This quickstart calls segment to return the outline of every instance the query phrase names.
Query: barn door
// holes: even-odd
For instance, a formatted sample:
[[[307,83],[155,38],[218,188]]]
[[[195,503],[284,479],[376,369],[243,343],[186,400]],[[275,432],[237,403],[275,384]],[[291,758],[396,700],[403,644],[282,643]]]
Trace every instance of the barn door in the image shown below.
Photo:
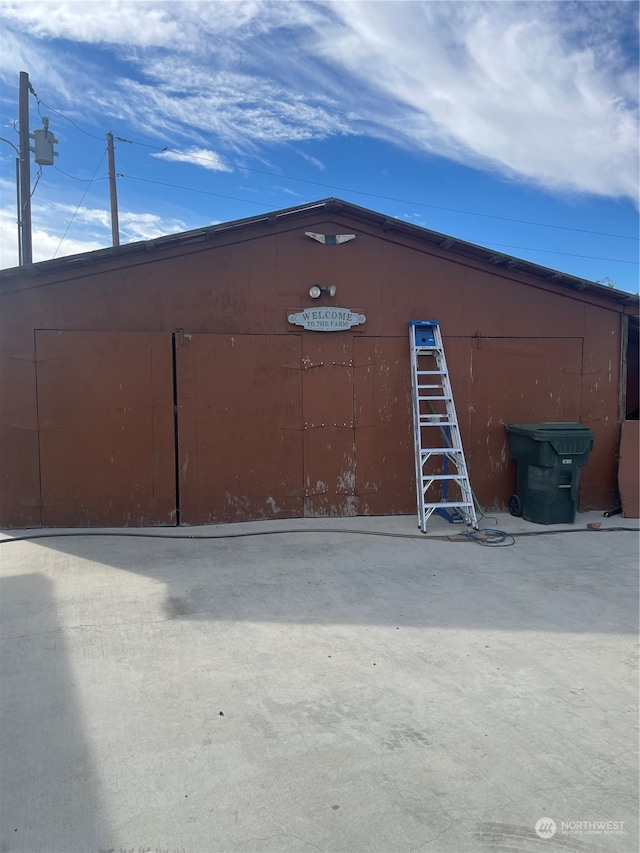
[[[384,340],[356,338],[352,334],[304,332],[300,335],[272,336],[175,334],[180,523],[190,525],[266,518],[307,517],[342,517],[363,514],[399,513],[413,511],[412,453],[407,346],[404,338]]]
[[[302,516],[302,458],[300,340],[299,335],[206,335],[175,333],[177,435],[179,471],[178,492],[181,524],[190,525],[243,521],[264,518],[286,518]]]
[[[156,333],[55,331],[36,331],[37,392],[40,446],[42,526],[85,527],[172,525],[176,523],[173,386],[170,334]]]

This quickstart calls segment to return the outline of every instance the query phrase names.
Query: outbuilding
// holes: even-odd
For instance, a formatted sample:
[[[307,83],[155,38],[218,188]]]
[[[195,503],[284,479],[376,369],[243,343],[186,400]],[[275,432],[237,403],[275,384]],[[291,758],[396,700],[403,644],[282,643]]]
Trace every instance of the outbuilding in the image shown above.
[[[266,518],[406,514],[415,512],[408,322],[435,318],[441,326],[472,486],[484,509],[503,509],[515,487],[515,464],[510,460],[505,424],[551,421],[582,422],[595,433],[594,449],[581,478],[580,505],[604,510],[618,504],[617,469],[621,422],[638,407],[638,297],[507,256],[333,198],[299,207],[157,239],[7,270],[0,277],[2,399],[1,524],[6,527],[194,525]]]

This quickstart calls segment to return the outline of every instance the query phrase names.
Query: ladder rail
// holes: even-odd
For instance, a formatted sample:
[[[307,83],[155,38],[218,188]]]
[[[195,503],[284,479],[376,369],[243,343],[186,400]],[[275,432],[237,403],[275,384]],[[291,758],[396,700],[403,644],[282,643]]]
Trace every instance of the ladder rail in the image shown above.
[[[410,325],[409,329],[410,343],[411,377],[412,387],[412,402],[414,429],[414,457],[416,470],[415,475],[417,504],[418,526],[422,528],[424,513],[424,495],[421,487],[422,465],[421,459],[420,426],[420,415],[418,395],[418,375],[417,356],[414,333]]]

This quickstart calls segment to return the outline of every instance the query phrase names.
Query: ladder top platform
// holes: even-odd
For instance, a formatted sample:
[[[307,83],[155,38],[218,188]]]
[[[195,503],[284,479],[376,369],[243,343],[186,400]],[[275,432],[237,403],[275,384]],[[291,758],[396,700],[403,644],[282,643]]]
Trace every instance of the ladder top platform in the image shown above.
[[[425,321],[410,321],[409,326],[412,332],[414,346],[419,350],[422,348],[432,349],[438,347],[434,333],[438,330],[439,325],[437,321],[431,320]]]

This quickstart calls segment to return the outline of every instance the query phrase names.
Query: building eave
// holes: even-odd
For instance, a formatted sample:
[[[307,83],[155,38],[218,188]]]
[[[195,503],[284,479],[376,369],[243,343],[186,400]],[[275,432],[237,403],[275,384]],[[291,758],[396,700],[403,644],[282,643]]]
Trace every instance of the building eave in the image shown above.
[[[581,294],[597,296],[634,310],[640,303],[639,295],[620,290],[552,268],[546,267],[512,255],[503,253],[438,232],[335,198],[326,198],[319,201],[161,237],[35,263],[24,267],[16,267],[0,271],[0,283],[14,282],[19,279],[43,276],[101,264],[115,259],[122,260],[143,253],[157,253],[175,248],[215,240],[218,235],[239,233],[243,230],[285,222],[289,218],[303,218],[322,211],[328,215],[345,215],[354,220],[389,233],[403,235],[426,244],[435,250],[539,279],[547,283],[569,289]]]

